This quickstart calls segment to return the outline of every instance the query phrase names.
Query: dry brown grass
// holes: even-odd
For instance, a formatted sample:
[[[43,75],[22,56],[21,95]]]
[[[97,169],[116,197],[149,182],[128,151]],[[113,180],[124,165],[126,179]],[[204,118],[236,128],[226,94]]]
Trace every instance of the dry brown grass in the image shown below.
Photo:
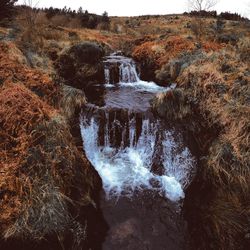
[[[85,103],[85,98],[83,94],[76,90],[61,91],[61,86],[55,84],[49,76],[38,70],[31,69],[11,57],[14,52],[19,51],[16,56],[22,58],[21,53],[13,43],[1,42],[0,47],[0,72],[1,76],[0,93],[0,156],[1,160],[0,167],[0,237],[7,239],[20,239],[39,240],[54,235],[64,235],[66,231],[74,232],[76,223],[78,230],[85,231],[85,226],[74,220],[73,213],[77,218],[80,208],[94,203],[92,199],[97,177],[88,160],[83,156],[75,145],[65,118],[73,114],[75,110]],[[57,106],[60,97],[65,106],[61,111],[65,112],[65,117],[60,116],[59,111],[50,105]],[[76,241],[80,242],[87,236],[83,233],[78,235]],[[74,99],[74,95],[79,98]]]
[[[63,85],[62,90],[62,97],[60,103],[60,107],[67,120],[69,121],[73,118],[75,114],[81,110],[87,102],[84,92],[82,90],[73,88],[69,86],[65,85]]]
[[[247,224],[248,224],[245,218],[247,218],[247,212],[241,202],[239,198],[240,193],[232,193],[228,190],[218,190],[215,198],[205,206],[202,209],[203,216],[201,218],[199,229],[204,238],[201,239],[199,249],[244,249],[243,242],[242,232],[246,232]],[[206,238],[204,236],[208,237]]]
[[[21,28],[21,32],[19,40],[19,45],[27,48],[31,48],[37,52],[42,53],[46,52],[48,45],[48,40],[62,40],[64,35],[63,32],[58,29],[53,28],[50,26],[55,26],[55,27],[64,25],[68,24],[68,20],[57,20],[55,15],[55,24],[50,22],[46,16],[46,15],[43,11],[36,12],[30,9],[20,11],[16,19],[16,21]]]
[[[247,220],[250,216],[249,191],[250,175],[249,165],[250,159],[249,146],[249,81],[249,32],[241,24],[235,28],[229,20],[224,29],[225,33],[246,36],[236,46],[217,43],[208,29],[204,30],[204,36],[209,39],[200,43],[205,56],[185,68],[177,79],[179,89],[163,94],[154,101],[154,107],[163,118],[181,120],[191,116],[193,105],[202,122],[204,131],[219,128],[214,134],[203,135],[196,139],[204,156],[199,171],[200,186],[199,191],[201,198],[197,198],[194,203],[199,209],[195,212],[195,218],[200,218],[191,233],[200,231],[198,240],[200,249],[238,249],[248,228]],[[8,103],[5,98],[0,103],[4,108],[2,112],[0,126],[9,126],[9,130],[1,129],[1,152],[4,165],[0,170],[1,208],[1,235],[7,237],[15,236],[39,238],[53,231],[62,231],[72,220],[68,212],[68,204],[75,204],[66,197],[71,196],[71,188],[76,188],[81,195],[77,202],[83,205],[91,203],[91,192],[95,178],[92,172],[88,161],[77,152],[64,119],[58,115],[51,115],[55,110],[45,103],[54,104],[58,102],[60,88],[46,75],[37,70],[31,70],[20,63],[27,62],[13,43],[0,43],[0,71],[3,97],[8,96],[10,107],[6,113]],[[152,60],[158,70],[163,65],[187,52],[191,53],[197,49],[195,39],[190,36],[192,32],[188,26],[193,19],[188,17],[132,18],[111,18],[112,28],[110,32],[76,28],[73,19],[71,28],[59,27],[49,27],[45,15],[36,16],[36,26],[34,31],[31,25],[23,24],[23,43],[33,44],[35,50],[48,50],[53,39],[60,49],[78,42],[69,39],[69,32],[75,32],[80,40],[99,42],[115,50],[122,48],[126,42],[130,43],[128,51],[134,51],[133,56],[140,61]],[[64,87],[60,107],[68,120],[86,102],[82,92]],[[36,106],[36,108],[24,101],[24,97]],[[18,120],[7,114],[14,114]],[[214,20],[207,20],[208,25]]]
[[[249,64],[247,65],[250,65],[250,56],[249,58],[250,52],[250,37],[246,37],[242,39],[241,39],[238,45],[238,52],[241,59],[243,61]]]
[[[1,133],[0,156],[1,160],[0,171],[0,183],[1,199],[0,207],[1,211],[0,220],[1,223],[0,232],[2,238],[42,239],[48,235],[58,234],[63,233],[72,227],[74,220],[70,214],[69,207],[80,207],[93,203],[91,196],[92,189],[94,189],[95,175],[92,171],[90,163],[81,155],[75,145],[65,122],[54,109],[39,99],[39,97],[33,93],[20,83],[10,84],[5,83],[0,90],[0,129]],[[73,197],[79,197],[75,201]]]
[[[12,55],[17,49],[14,43],[8,43],[2,42],[0,45],[0,73],[2,81],[21,82],[45,101],[51,104],[55,104],[57,102],[59,93],[58,88],[59,86],[55,84],[49,76],[39,70],[30,69],[27,65],[19,64],[12,56]],[[23,55],[19,57],[20,58],[24,58]]]
[[[208,128],[216,127],[220,129],[220,133],[214,137],[206,154],[207,158],[201,168],[199,176],[203,183],[204,198],[207,192],[210,192],[211,197],[207,204],[201,204],[199,218],[205,222],[201,225],[196,225],[196,229],[201,231],[202,240],[199,240],[202,249],[238,249],[241,241],[246,233],[250,207],[249,198],[250,184],[250,140],[250,110],[247,98],[249,95],[249,77],[245,73],[248,69],[246,65],[240,61],[239,55],[233,51],[228,50],[226,54],[225,51],[207,54],[206,58],[196,62],[185,69],[177,79],[177,81],[185,90],[190,99],[194,99],[200,114],[206,122]],[[229,65],[226,72],[220,70],[224,64]],[[209,242],[213,242],[211,246],[204,246],[205,242]],[[236,81],[242,82],[236,85]]]
[[[171,36],[167,38],[168,39],[157,41],[152,41],[146,42],[136,47],[135,48],[133,52],[133,56],[136,60],[141,61],[146,60],[150,60],[154,62],[154,64],[160,67],[165,64],[171,59],[174,58],[181,53],[185,51],[192,51],[195,47],[193,42],[179,36]]]
[[[20,181],[15,175],[18,168],[24,163],[27,156],[32,136],[32,128],[40,123],[40,122],[48,120],[50,111],[47,105],[38,99],[38,97],[23,86],[19,84],[9,84],[2,87],[0,92],[1,134],[1,142],[0,146],[1,160],[1,178],[0,183],[1,187],[1,191],[5,193],[4,199],[1,203],[2,208],[1,219],[2,230],[6,230],[5,226],[9,224],[20,211],[21,199],[23,190],[21,190]],[[14,194],[18,191],[19,190],[21,196],[17,198]],[[13,206],[14,204],[19,206]]]
[[[193,234],[194,248],[199,249],[243,249],[245,235],[249,232],[250,202],[250,149],[250,110],[249,105],[250,87],[249,62],[247,57],[249,48],[247,35],[236,46],[220,44],[211,40],[201,42],[202,57],[198,55],[196,51],[191,49],[185,58],[191,54],[190,59],[194,61],[181,69],[176,81],[179,88],[169,93],[161,94],[152,104],[155,111],[162,117],[169,121],[183,120],[186,128],[198,138],[195,139],[203,156],[199,168],[197,179],[200,190],[198,195],[197,190],[193,191],[189,206],[189,216],[193,216],[194,220],[190,222],[193,226],[189,228]],[[136,51],[144,60],[151,57],[159,67],[159,62],[168,62],[166,58],[170,57],[177,60],[182,58],[181,50],[182,43],[172,40],[176,45],[170,43],[173,50],[165,56],[164,53],[168,51],[168,37],[165,42],[165,47],[161,46],[162,40],[146,42],[140,45]],[[175,98],[174,91],[182,92],[182,98]],[[154,46],[158,50],[153,50]]]
[[[188,117],[191,113],[191,108],[185,95],[182,91],[181,89],[174,89],[176,90],[171,90],[164,93],[158,94],[156,98],[152,101],[152,107],[155,112],[160,116],[165,119],[169,121],[175,121],[182,120]]]

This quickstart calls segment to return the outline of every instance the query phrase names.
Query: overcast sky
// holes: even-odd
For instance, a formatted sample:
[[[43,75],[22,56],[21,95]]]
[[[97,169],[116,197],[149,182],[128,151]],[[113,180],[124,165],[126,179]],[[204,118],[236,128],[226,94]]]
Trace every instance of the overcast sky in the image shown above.
[[[187,0],[69,0],[33,0],[33,3],[38,3],[38,7],[50,7],[50,6],[62,8],[65,6],[71,7],[73,9],[77,9],[81,6],[84,10],[88,9],[87,10],[92,13],[101,14],[106,10],[110,16],[131,16],[149,14],[165,14],[182,13],[187,10]],[[236,12],[246,16],[250,17],[250,0],[220,0],[215,9],[220,12],[225,11]],[[18,4],[22,4],[25,0],[18,0]]]

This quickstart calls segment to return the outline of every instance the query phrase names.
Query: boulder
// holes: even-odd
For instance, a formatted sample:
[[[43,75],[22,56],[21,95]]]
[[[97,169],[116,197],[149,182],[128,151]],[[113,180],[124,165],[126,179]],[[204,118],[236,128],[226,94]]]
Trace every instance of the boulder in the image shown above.
[[[219,41],[217,42],[223,43],[235,45],[239,40],[239,36],[238,38],[237,35],[233,34],[221,34],[223,35],[219,35],[217,39]]]
[[[156,71],[156,81],[161,84],[164,85],[171,83],[176,81],[176,80],[187,67],[204,56],[200,49],[199,51],[198,49],[195,53],[190,53],[184,54],[180,57],[169,61],[167,64],[163,65],[161,69]]]
[[[103,48],[99,45],[95,43],[91,42],[82,42],[71,47],[63,51],[55,63],[55,66],[60,77],[64,79],[67,84],[80,89],[84,89],[88,88],[93,85],[103,83],[105,82],[104,77],[104,67],[102,62],[102,58],[105,53]]]

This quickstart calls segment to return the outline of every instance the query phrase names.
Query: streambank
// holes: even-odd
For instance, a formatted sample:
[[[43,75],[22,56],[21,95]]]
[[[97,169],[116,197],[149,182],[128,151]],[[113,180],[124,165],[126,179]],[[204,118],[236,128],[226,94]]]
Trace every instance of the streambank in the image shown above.
[[[0,186],[1,212],[0,219],[1,249],[72,249],[90,249],[89,241],[94,238],[102,240],[105,230],[99,228],[98,224],[102,222],[102,215],[98,208],[99,192],[101,188],[101,179],[82,151],[77,148],[77,141],[79,126],[75,126],[74,118],[86,102],[83,92],[68,86],[64,86],[54,81],[45,73],[37,69],[32,69],[18,60],[11,58],[12,49],[18,51],[18,57],[24,57],[21,51],[17,49],[14,43],[0,42],[0,58],[1,84],[0,88],[1,136],[0,150],[1,158]]]
[[[247,249],[249,245],[249,240],[247,236],[250,228],[249,214],[247,210],[249,206],[249,182],[250,178],[248,161],[249,155],[245,147],[249,142],[243,138],[249,134],[248,130],[249,118],[249,108],[247,110],[245,101],[238,108],[231,106],[231,102],[225,102],[224,93],[231,95],[232,92],[221,92],[222,86],[218,87],[218,79],[206,79],[203,74],[212,74],[204,71],[201,75],[197,74],[198,70],[198,64],[196,70],[188,73],[184,71],[177,80],[180,87],[170,93],[158,97],[153,104],[154,110],[159,116],[168,118],[175,122],[182,122],[184,128],[193,137],[199,153],[198,162],[197,173],[194,180],[187,190],[184,206],[185,217],[188,222],[188,229],[191,235],[192,248],[197,249],[224,249],[225,245],[229,249]],[[240,95],[245,95],[245,88],[242,87]],[[235,114],[239,120],[235,120]],[[241,137],[243,141],[237,141]],[[213,85],[217,85],[215,89]],[[231,96],[232,99],[236,98]]]
[[[141,66],[142,75],[146,80],[153,79],[165,87],[170,81],[176,83],[177,89],[163,95],[159,95],[152,105],[156,114],[169,122],[182,124],[184,130],[192,137],[198,153],[198,165],[195,180],[187,190],[187,195],[185,201],[186,218],[189,223],[189,231],[192,237],[192,245],[194,249],[247,249],[249,245],[250,218],[249,209],[250,170],[249,165],[250,156],[249,151],[249,109],[250,83],[249,60],[244,57],[249,49],[249,42],[238,41],[237,46],[232,44],[228,46],[219,42],[206,41],[202,40],[198,47],[195,43],[195,39],[172,35],[168,35],[165,39],[157,39],[142,42],[132,49],[132,55]],[[151,67],[150,72],[146,67]]]

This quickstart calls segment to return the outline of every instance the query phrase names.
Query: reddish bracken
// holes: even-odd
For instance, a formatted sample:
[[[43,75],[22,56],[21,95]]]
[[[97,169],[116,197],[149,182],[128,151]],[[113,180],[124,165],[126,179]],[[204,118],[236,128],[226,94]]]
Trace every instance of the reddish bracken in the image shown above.
[[[141,61],[146,60],[150,60],[152,61],[159,67],[169,62],[169,60],[174,58],[184,51],[192,51],[195,47],[194,42],[179,36],[171,36],[166,39],[157,41],[152,41],[146,42],[136,47],[135,48],[133,52],[133,56],[136,60]]]
[[[0,42],[0,73],[1,79],[5,81],[8,80],[12,82],[21,82],[28,88],[35,93],[45,101],[51,104],[55,103],[55,101],[58,97],[58,87],[52,80],[49,76],[44,73],[40,71],[35,69],[31,69],[26,65],[22,64],[15,59],[11,54],[11,50],[16,49],[14,44],[4,42]]]

